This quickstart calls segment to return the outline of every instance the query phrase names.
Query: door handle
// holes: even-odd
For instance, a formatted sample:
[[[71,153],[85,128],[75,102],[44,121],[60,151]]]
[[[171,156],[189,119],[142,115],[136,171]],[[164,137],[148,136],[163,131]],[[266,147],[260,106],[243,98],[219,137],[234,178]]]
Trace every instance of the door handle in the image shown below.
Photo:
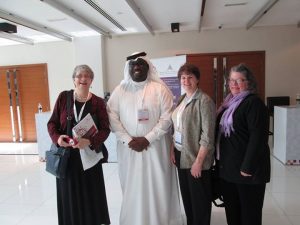
[[[15,69],[13,70],[14,84],[15,94],[16,100],[17,116],[18,120],[19,134],[19,141],[22,142],[23,140],[22,126],[20,108],[20,102],[19,89],[17,77],[17,70]]]
[[[8,69],[6,72],[7,86],[8,90],[8,94],[10,106],[10,112],[11,122],[12,134],[13,142],[16,142],[16,136],[14,120],[13,104],[12,97],[11,83],[10,78],[10,72]]]
[[[15,123],[14,121],[15,119],[13,101],[13,91],[15,94],[16,105],[17,117],[19,132],[19,141],[22,142],[23,140],[22,124],[20,108],[20,100],[17,76],[17,71],[15,68],[13,71],[9,70],[6,71],[7,86],[8,90],[8,94],[10,106],[10,114],[11,120],[12,136],[13,142],[16,142],[17,140]],[[11,74],[13,77],[13,85],[11,82]],[[12,88],[14,85],[14,91]]]
[[[213,60],[213,84],[214,94],[213,99],[215,103],[217,103],[217,99],[218,95],[217,90],[217,71],[218,73],[217,68],[217,57],[214,57]]]
[[[225,57],[223,57],[223,99],[227,96],[228,92],[228,81],[227,77],[228,79],[227,70],[227,58]]]

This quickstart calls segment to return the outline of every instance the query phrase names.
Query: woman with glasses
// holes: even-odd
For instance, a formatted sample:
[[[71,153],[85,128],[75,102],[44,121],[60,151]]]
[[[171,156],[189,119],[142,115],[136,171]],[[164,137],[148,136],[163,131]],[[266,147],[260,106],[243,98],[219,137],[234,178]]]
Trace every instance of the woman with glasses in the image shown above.
[[[219,168],[225,205],[225,209],[228,225],[262,225],[262,211],[266,185],[270,180],[270,153],[268,143],[269,117],[267,109],[263,101],[255,94],[256,90],[256,83],[253,75],[249,68],[244,64],[240,64],[231,68],[228,81],[230,93],[219,108],[217,112],[217,121],[216,154],[219,161]]]
[[[95,95],[90,92],[90,87],[93,81],[94,74],[90,67],[86,65],[80,65],[75,67],[72,78],[75,87],[74,90],[66,91],[61,92],[54,107],[52,115],[48,123],[48,132],[53,142],[60,146],[67,147],[70,151],[70,157],[68,161],[66,178],[56,178],[57,196],[58,225],[91,225],[110,224],[102,167],[102,162],[108,160],[102,157],[107,156],[101,147],[103,142],[105,141],[110,133],[108,115],[106,110],[106,106],[103,99]],[[71,128],[79,122],[89,113],[93,118],[98,130],[96,134],[90,137],[77,139],[78,143],[69,143],[66,138],[72,138],[72,134],[67,132],[67,100],[71,95],[71,114],[70,112]]]

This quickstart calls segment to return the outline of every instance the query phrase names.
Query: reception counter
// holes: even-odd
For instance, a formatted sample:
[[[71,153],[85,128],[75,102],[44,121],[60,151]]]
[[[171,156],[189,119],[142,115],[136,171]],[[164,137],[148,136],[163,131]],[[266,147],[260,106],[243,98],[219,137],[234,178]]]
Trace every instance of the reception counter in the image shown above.
[[[35,115],[36,129],[37,137],[38,153],[41,161],[45,160],[45,152],[50,148],[52,141],[48,133],[47,126],[47,124],[49,120],[52,113],[50,112],[43,112],[41,113],[36,113]],[[110,134],[106,141],[104,142],[108,150],[109,154],[108,162],[117,162],[116,145],[116,138],[114,134],[115,133],[110,133]]]
[[[300,106],[274,106],[274,144],[273,155],[279,160],[283,163],[287,165],[300,165]]]

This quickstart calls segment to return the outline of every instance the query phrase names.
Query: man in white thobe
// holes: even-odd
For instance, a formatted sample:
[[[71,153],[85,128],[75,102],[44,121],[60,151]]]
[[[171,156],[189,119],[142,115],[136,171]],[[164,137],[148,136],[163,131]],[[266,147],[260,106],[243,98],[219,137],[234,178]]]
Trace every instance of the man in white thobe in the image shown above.
[[[179,195],[176,176],[175,169],[170,160],[170,145],[171,137],[169,131],[171,124],[171,113],[173,102],[173,97],[170,91],[160,79],[156,70],[150,61],[145,56],[145,52],[128,57],[124,71],[124,79],[121,83],[113,92],[108,102],[108,112],[112,131],[116,134],[117,142],[117,151],[120,181],[123,194],[123,198],[120,217],[120,225],[183,225],[179,201]]]

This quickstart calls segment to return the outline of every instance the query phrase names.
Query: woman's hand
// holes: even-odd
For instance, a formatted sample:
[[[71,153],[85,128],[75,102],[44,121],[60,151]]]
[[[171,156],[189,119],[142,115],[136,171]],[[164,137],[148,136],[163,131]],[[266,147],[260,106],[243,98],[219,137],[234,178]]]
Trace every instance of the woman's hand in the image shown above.
[[[70,147],[72,146],[63,139],[69,138],[69,136],[67,135],[60,135],[60,137],[59,137],[57,142],[59,146],[66,147]]]
[[[202,164],[198,163],[200,162],[195,161],[192,166],[191,169],[191,173],[194,178],[198,178],[201,177],[202,168]]]
[[[203,163],[208,151],[206,147],[202,146],[200,146],[197,156],[197,157],[194,162],[191,168],[191,173],[194,178],[198,178],[201,177],[202,167]]]
[[[83,149],[91,144],[90,140],[85,138],[79,138],[81,139],[77,139],[78,143],[72,146],[74,148]]]

